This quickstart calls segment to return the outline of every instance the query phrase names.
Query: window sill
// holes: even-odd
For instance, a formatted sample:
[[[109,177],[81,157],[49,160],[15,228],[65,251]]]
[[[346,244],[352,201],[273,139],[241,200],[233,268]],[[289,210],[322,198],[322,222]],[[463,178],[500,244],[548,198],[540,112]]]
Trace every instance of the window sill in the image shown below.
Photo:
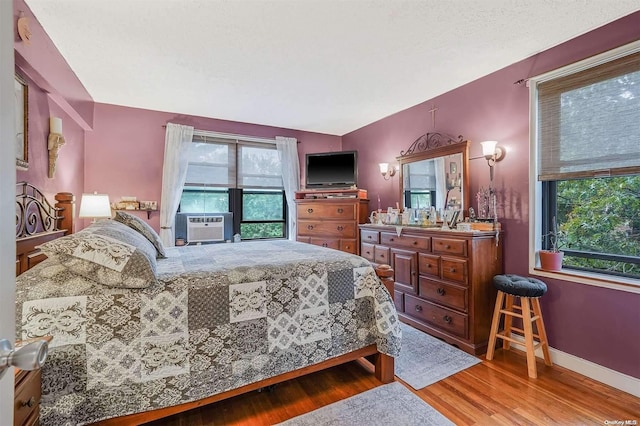
[[[636,279],[621,277],[617,277],[583,271],[564,269],[560,271],[552,271],[544,270],[538,267],[529,267],[529,273],[534,276],[549,278],[583,284],[640,294],[640,280]]]

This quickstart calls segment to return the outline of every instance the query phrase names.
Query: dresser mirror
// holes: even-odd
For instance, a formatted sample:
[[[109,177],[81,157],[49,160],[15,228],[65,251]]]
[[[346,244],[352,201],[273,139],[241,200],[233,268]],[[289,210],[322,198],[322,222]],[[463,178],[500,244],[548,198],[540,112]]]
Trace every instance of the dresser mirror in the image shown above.
[[[401,204],[405,209],[429,209],[433,206],[437,210],[443,210],[447,208],[460,211],[460,219],[467,215],[466,210],[470,207],[469,194],[469,174],[468,167],[470,141],[464,140],[462,136],[455,137],[438,133],[427,133],[416,140],[396,158],[399,164]]]

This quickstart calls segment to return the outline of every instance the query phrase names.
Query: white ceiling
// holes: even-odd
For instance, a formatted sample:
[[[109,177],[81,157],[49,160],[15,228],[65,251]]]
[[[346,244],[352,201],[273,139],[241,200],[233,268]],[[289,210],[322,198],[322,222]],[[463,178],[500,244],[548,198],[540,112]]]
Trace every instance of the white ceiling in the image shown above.
[[[341,135],[441,94],[640,9],[640,0],[225,0],[25,0],[39,21],[96,102]]]

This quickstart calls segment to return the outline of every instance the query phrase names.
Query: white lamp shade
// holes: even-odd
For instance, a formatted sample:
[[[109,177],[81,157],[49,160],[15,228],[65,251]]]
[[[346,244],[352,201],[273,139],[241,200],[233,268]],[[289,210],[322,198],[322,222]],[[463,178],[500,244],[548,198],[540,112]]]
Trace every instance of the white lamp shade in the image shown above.
[[[481,142],[483,152],[483,156],[487,157],[491,157],[495,154],[496,148],[498,142],[496,141],[483,141],[485,142]]]
[[[389,169],[389,163],[379,163],[379,165],[380,173],[384,175],[388,173]]]
[[[62,119],[58,117],[50,117],[50,133],[57,134],[62,134]]]
[[[95,193],[93,194],[83,194],[82,196],[79,214],[79,218],[107,218],[111,217],[111,209],[108,195]]]

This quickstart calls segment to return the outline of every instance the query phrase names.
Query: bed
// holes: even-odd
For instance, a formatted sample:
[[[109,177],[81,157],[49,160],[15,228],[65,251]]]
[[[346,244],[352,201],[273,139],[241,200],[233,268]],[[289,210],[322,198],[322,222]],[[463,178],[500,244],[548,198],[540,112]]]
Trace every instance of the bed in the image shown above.
[[[145,231],[126,221],[135,219],[101,221],[73,234],[73,195],[66,193],[55,195],[58,202],[54,208],[39,193],[18,190],[16,223],[31,224],[26,236],[18,234],[16,298],[17,339],[28,339],[52,335],[49,357],[42,370],[41,425],[86,424],[139,424],[364,357],[374,365],[376,377],[384,383],[393,381],[393,358],[399,354],[401,337],[398,319],[388,290],[365,258],[303,243],[279,240],[180,247],[163,250]],[[46,211],[42,225],[33,226],[42,211]],[[105,267],[101,260],[106,255],[113,264]]]

